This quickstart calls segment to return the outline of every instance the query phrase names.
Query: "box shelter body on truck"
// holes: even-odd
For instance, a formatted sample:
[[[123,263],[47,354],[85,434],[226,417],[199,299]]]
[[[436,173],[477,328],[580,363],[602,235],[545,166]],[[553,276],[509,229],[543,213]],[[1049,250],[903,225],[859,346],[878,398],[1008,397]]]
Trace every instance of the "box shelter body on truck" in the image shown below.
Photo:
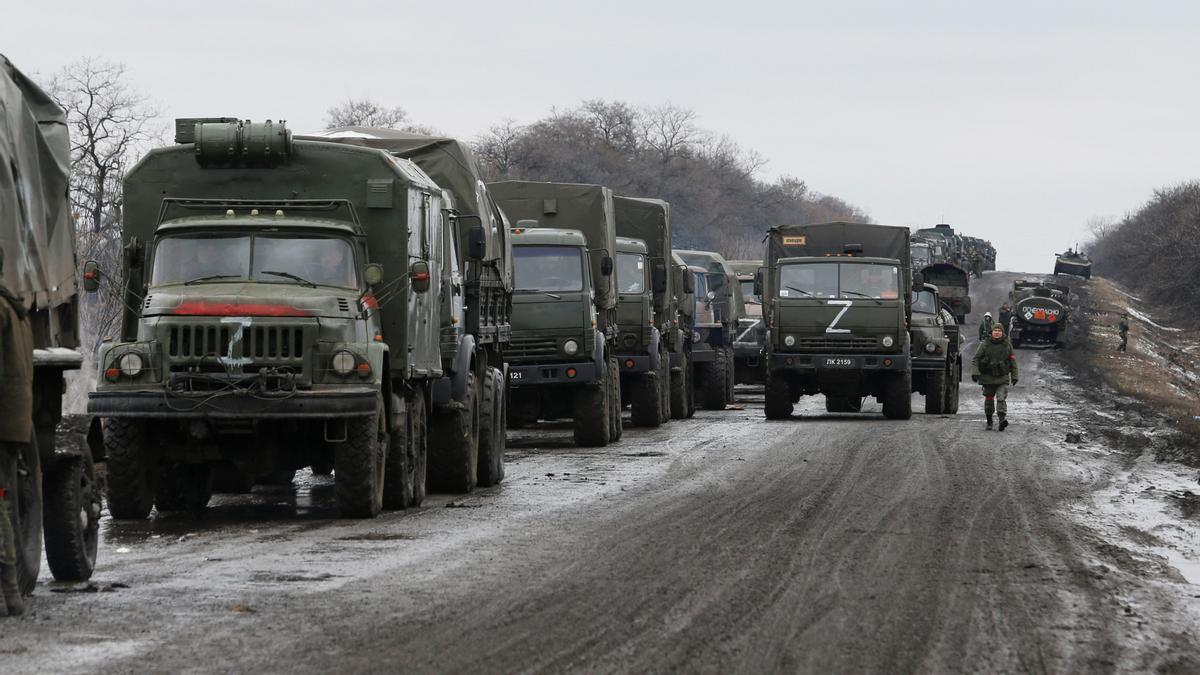
[[[507,398],[504,352],[511,341],[512,281],[511,226],[489,192],[476,159],[468,145],[456,139],[378,128],[354,126],[334,128],[302,138],[380,149],[413,162],[448,193],[446,226],[451,229],[443,267],[444,294],[441,327],[444,376],[432,384],[431,399],[434,430],[429,454],[431,488],[450,492],[468,492],[475,484],[492,485],[502,480]],[[472,430],[464,435],[458,431],[464,426]],[[467,255],[475,247],[475,256]]]
[[[593,185],[507,181],[488,185],[499,206],[513,224],[514,287],[511,349],[506,353],[512,397],[509,409],[509,424],[531,424],[540,419],[572,418],[577,445],[602,446],[619,439],[622,433],[619,366],[616,354],[618,286],[615,270],[617,250],[613,194],[607,187]]]
[[[734,344],[740,319],[743,313],[744,301],[736,273],[723,256],[716,252],[676,249],[676,253],[688,265],[703,269],[706,276],[704,292],[697,292],[697,303],[712,311],[712,323],[707,323],[698,317],[695,323],[695,337],[693,348],[695,391],[702,407],[711,410],[722,410],[734,400],[735,367]]]
[[[754,278],[763,265],[763,260],[733,260],[728,263],[736,274],[742,297],[743,310],[739,319],[734,341],[735,371],[735,383],[765,384],[765,369],[763,365],[762,355],[766,332],[766,326],[762,316],[762,300],[754,291]]]
[[[858,412],[866,395],[880,399],[886,417],[904,419],[911,415],[912,374],[908,326],[912,289],[910,240],[907,228],[855,223],[838,222],[821,224],[780,226],[770,229],[765,252],[766,274],[761,285],[768,324],[766,414],[769,419],[787,418],[800,395],[824,394],[829,412]]]
[[[439,329],[444,260],[443,191],[416,165],[380,150],[313,141],[293,141],[282,123],[251,124],[214,119],[177,121],[176,145],[151,151],[126,177],[123,228],[126,309],[120,339],[103,345],[98,356],[101,379],[88,404],[92,413],[105,419],[110,509],[116,519],[143,519],[150,511],[195,510],[206,505],[214,490],[244,491],[253,482],[289,482],[296,469],[334,470],[337,502],[343,516],[372,517],[384,507],[418,506],[424,495],[429,386],[444,374]]]
[[[79,348],[78,293],[74,223],[69,200],[70,148],[66,115],[53,99],[0,54],[0,248],[3,252],[0,281],[28,319],[32,330],[33,383],[22,405],[0,406],[0,416],[32,404],[32,437],[20,449],[23,471],[9,489],[9,517],[16,539],[18,577],[23,592],[31,592],[40,568],[44,531],[47,560],[56,579],[75,582],[89,578],[95,563],[100,502],[94,479],[93,459],[89,450],[58,449],[54,434],[61,418],[65,371],[80,369],[83,360]],[[79,507],[64,513],[63,504]]]
[[[616,352],[621,374],[622,401],[630,404],[634,425],[655,427],[670,419],[671,352],[682,352],[683,337],[678,328],[678,308],[675,302],[669,270],[671,237],[669,203],[659,200],[614,196],[614,209],[618,248],[616,274],[620,294],[617,311],[619,330]],[[641,253],[635,250],[639,245],[644,249]]]

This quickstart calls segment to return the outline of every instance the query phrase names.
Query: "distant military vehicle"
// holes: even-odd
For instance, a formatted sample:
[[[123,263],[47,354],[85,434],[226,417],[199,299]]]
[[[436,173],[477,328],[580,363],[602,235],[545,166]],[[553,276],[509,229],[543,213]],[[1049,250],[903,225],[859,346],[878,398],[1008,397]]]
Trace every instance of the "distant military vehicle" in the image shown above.
[[[694,362],[695,390],[699,397],[700,406],[709,410],[722,410],[734,400],[735,363],[733,347],[744,304],[740,285],[733,269],[719,253],[693,250],[675,250],[680,258],[690,266],[705,269],[706,276],[703,292],[699,281],[696,286],[697,302],[712,310],[711,322],[702,321],[698,312],[693,336],[692,357]]]
[[[758,384],[765,384],[765,370],[762,358],[766,332],[766,326],[763,320],[761,299],[754,291],[754,277],[762,266],[762,260],[733,260],[728,263],[736,273],[743,300],[742,314],[738,321],[734,343],[735,371],[735,383]]]
[[[41,565],[43,534],[47,561],[56,580],[78,581],[90,578],[96,561],[101,503],[89,448],[58,448],[55,430],[61,418],[65,371],[80,369],[83,360],[79,350],[78,285],[76,280],[75,231],[69,200],[70,145],[65,114],[50,97],[0,54],[0,248],[4,250],[3,284],[26,305],[32,326],[34,375],[33,389],[34,435],[20,460],[24,470],[8,494],[9,516],[16,539],[18,580],[24,594],[32,591]]]
[[[948,307],[959,324],[964,323],[967,315],[971,312],[972,304],[969,292],[969,275],[963,268],[947,263],[937,263],[920,269],[926,283],[932,284],[937,287],[940,301]]]
[[[1092,262],[1088,256],[1081,251],[1069,249],[1067,251],[1056,255],[1054,274],[1057,275],[1061,274],[1078,276],[1086,279],[1090,279],[1091,273]]]
[[[801,395],[824,394],[828,411],[858,411],[865,395],[880,399],[885,417],[905,420],[911,416],[911,395],[914,385],[909,331],[913,280],[910,265],[910,234],[907,228],[839,222],[823,224],[778,226],[768,232],[765,277],[756,284],[763,300],[768,327],[765,413],[768,419],[787,418]]]
[[[1046,345],[1061,346],[1064,342],[1066,328],[1069,317],[1069,287],[1051,282],[1019,280],[1014,283],[1009,299],[1013,312],[1012,325],[1009,330],[1009,336],[1014,347],[1033,345]]]
[[[696,334],[695,324],[698,307],[696,293],[697,273],[702,278],[706,275],[702,269],[697,271],[687,265],[678,254],[672,251],[670,268],[673,280],[672,285],[675,301],[678,307],[678,330],[682,339],[678,350],[671,353],[672,385],[670,399],[671,418],[682,419],[693,417],[696,407],[695,393],[693,384],[695,375],[692,359],[693,338]]]
[[[940,297],[938,287],[926,282],[920,290],[915,291],[911,304],[910,326],[913,390],[924,395],[926,414],[954,414],[958,412],[959,388],[962,377],[961,328],[949,306]]]
[[[510,421],[523,425],[542,419],[572,418],[574,425],[574,440],[579,446],[603,446],[622,437],[622,424],[617,343],[619,328],[617,317],[618,289],[614,258],[617,254],[615,215],[612,192],[604,186],[516,181],[506,181],[488,185],[501,208],[514,223],[513,236],[515,283],[512,344],[505,356],[509,364],[511,388]]]
[[[122,279],[126,307],[118,338],[102,345],[98,355],[100,378],[88,410],[104,419],[109,509],[115,519],[144,519],[154,507],[164,511],[201,509],[210,499],[215,465],[231,465],[244,476],[290,476],[298,468],[333,463],[337,509],[346,517],[373,517],[387,504],[396,508],[419,505],[425,493],[430,390],[442,384],[469,403],[447,404],[457,425],[442,431],[459,462],[460,490],[470,490],[481,420],[496,395],[494,373],[481,382],[473,364],[446,372],[443,351],[458,352],[442,329],[445,312],[461,322],[462,286],[452,251],[458,242],[468,242],[463,257],[480,262],[493,250],[479,218],[447,212],[448,195],[416,164],[379,149],[293,139],[283,123],[250,123],[227,118],[177,119],[175,146],[152,150],[125,178],[122,232],[126,253],[122,271],[103,272],[95,262],[86,263],[84,279]]]

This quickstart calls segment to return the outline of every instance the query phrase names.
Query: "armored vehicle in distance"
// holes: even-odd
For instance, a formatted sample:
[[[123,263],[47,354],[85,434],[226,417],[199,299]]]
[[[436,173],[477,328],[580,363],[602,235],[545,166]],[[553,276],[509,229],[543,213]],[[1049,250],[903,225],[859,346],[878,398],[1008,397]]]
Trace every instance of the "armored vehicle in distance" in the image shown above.
[[[1056,256],[1054,275],[1063,274],[1077,276],[1090,280],[1092,263],[1089,257],[1081,251],[1073,249],[1068,250]]]

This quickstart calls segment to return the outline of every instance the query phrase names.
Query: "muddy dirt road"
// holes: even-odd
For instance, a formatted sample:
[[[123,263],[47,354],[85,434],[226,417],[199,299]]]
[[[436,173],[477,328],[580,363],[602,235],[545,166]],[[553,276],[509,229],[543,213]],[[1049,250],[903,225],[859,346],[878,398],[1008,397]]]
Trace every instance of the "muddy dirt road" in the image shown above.
[[[1194,589],[1168,564],[1110,541],[1105,513],[1092,504],[1128,459],[1115,450],[1063,442],[1083,394],[1069,386],[1051,387],[1063,372],[1051,353],[1021,351],[1022,380],[1009,399],[1014,425],[1004,433],[983,431],[982,400],[967,381],[961,414],[885,421],[872,401],[863,415],[828,415],[819,399],[805,399],[792,420],[767,423],[756,391],[739,391],[745,410],[698,413],[697,419],[652,430],[627,429],[624,442],[604,449],[576,450],[565,427],[511,433],[507,482],[464,498],[434,497],[419,511],[388,514],[374,521],[336,521],[330,480],[302,474],[293,488],[218,499],[202,518],[166,517],[137,525],[106,523],[96,593],[40,584],[27,619],[0,623],[0,662],[6,672],[114,672],[151,670],[543,672],[583,671],[1090,671],[1198,668]],[[975,307],[995,309],[1013,276],[993,273],[977,284]]]

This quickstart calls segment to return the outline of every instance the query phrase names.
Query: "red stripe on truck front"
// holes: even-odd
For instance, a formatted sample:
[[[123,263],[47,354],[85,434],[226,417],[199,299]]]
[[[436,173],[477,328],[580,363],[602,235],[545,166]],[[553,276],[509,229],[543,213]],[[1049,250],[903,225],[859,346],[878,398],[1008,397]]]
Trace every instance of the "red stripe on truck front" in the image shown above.
[[[173,313],[177,315],[208,316],[260,316],[283,317],[303,317],[312,316],[309,311],[297,308],[289,305],[228,303],[192,300],[183,302],[175,308]]]

